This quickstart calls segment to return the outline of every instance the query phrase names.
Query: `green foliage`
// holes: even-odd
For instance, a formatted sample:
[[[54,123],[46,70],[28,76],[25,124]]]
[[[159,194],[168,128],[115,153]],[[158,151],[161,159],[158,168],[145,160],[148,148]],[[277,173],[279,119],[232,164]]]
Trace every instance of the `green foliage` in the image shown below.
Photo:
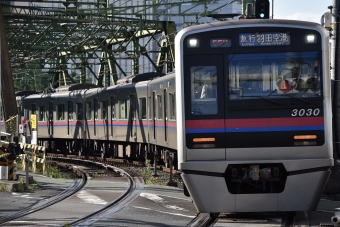
[[[1,183],[0,186],[0,191],[7,191],[6,185],[3,183]]]
[[[45,174],[47,176],[54,178],[55,178],[74,179],[76,176],[77,175],[73,172],[69,170],[65,172],[66,171],[60,171],[62,170],[60,166],[59,168],[58,165],[52,162],[53,163],[51,163],[47,161],[46,165]]]
[[[46,170],[45,168],[46,172],[45,175],[46,175],[53,178],[62,178],[62,175],[60,173],[57,165],[52,165],[48,163],[46,165]]]
[[[11,134],[14,135],[15,135],[17,129],[16,124],[16,120],[17,116],[11,116],[10,118],[6,120],[6,131]],[[9,140],[8,142],[10,142]]]
[[[157,178],[159,177],[152,176],[152,171],[149,169],[146,170],[141,173],[141,174],[146,184],[163,185],[164,187],[165,183],[159,179]]]
[[[70,227],[71,226],[70,223],[66,222],[64,223],[64,227]]]
[[[22,160],[18,155],[16,158],[17,168],[17,170],[21,170],[23,168],[22,164]]]

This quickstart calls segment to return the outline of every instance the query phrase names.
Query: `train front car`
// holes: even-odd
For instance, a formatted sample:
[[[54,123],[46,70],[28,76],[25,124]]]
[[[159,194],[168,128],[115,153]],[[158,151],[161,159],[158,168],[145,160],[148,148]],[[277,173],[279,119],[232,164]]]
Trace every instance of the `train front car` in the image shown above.
[[[333,165],[332,148],[332,125],[328,52],[328,33],[319,25],[307,22],[276,20],[242,20],[201,25],[184,29],[176,35],[176,97],[183,97],[177,101],[178,155],[179,168],[183,171],[182,177],[198,211],[206,213],[237,212],[290,211],[315,210]]]

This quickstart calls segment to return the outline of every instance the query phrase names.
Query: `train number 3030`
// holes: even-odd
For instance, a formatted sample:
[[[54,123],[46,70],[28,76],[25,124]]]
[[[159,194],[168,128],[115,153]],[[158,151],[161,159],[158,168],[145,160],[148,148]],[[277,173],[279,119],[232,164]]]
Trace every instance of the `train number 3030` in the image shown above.
[[[318,116],[320,114],[320,110],[319,108],[313,109],[309,108],[311,109],[293,109],[292,112],[291,116],[295,117],[310,116]]]

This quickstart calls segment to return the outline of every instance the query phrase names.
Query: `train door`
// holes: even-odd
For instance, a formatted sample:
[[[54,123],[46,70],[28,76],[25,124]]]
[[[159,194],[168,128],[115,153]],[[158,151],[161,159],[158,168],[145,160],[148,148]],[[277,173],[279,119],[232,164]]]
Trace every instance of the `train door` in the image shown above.
[[[110,97],[110,106],[111,118],[110,131],[111,137],[115,137],[116,135],[116,130],[115,123],[116,119],[115,110],[115,101],[113,97]]]
[[[94,123],[93,127],[94,131],[94,136],[97,136],[97,126],[96,124],[98,120],[98,100],[96,99],[94,99],[93,102],[94,118]]]
[[[68,107],[67,122],[67,135],[71,135],[72,133],[71,126],[72,128],[73,114],[73,103],[72,101],[68,101]]]
[[[164,89],[163,94],[164,99],[163,108],[164,114],[163,112],[164,118],[164,141],[167,142],[168,142],[167,129],[168,131],[167,126],[167,93],[166,91],[168,90]]]
[[[135,109],[135,100],[134,95],[130,95],[129,98],[130,107],[129,105],[130,119],[130,125],[129,123],[130,131],[130,136],[131,138],[135,138],[136,136],[136,128],[133,126],[136,126]]]
[[[155,108],[156,104],[156,92],[153,92],[152,103],[152,113],[153,129],[153,140],[156,140],[156,106]]]
[[[185,110],[185,117],[184,121],[185,127],[187,154],[187,160],[225,160],[225,124],[224,113],[225,107],[224,96],[224,87],[225,75],[223,64],[223,55],[200,55],[190,56],[184,56],[184,100],[183,107]]]

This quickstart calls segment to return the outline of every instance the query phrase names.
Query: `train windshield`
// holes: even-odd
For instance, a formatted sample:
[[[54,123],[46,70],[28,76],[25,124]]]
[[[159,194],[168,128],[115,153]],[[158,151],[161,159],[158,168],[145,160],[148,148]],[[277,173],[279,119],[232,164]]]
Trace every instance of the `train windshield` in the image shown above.
[[[321,97],[321,74],[322,70],[320,66],[321,64],[321,51],[315,51],[313,52],[295,52],[273,53],[247,54],[234,54],[228,56],[229,84],[229,95],[230,99],[235,99],[282,98],[299,97],[303,98],[316,97]]]

